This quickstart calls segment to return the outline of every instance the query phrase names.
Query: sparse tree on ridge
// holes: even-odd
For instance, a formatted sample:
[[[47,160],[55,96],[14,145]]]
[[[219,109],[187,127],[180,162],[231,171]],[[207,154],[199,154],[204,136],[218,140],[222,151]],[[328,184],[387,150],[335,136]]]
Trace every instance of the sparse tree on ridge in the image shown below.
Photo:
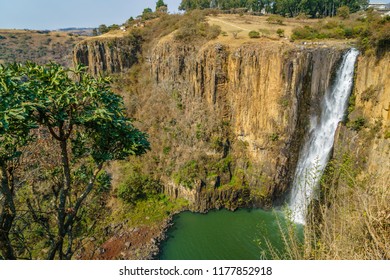
[[[164,2],[163,0],[158,0],[156,3],[156,11],[160,10],[158,9],[162,7],[167,7],[167,6]]]

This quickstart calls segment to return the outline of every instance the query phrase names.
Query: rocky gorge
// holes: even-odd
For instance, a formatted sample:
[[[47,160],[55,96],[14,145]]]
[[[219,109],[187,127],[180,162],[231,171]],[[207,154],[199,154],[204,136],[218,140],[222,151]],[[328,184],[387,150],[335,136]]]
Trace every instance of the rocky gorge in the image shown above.
[[[256,207],[269,208],[282,201],[289,193],[300,150],[307,136],[311,112],[319,110],[321,98],[332,81],[344,53],[352,46],[348,43],[336,42],[309,45],[285,40],[276,41],[265,39],[229,44],[216,39],[200,45],[189,45],[175,40],[169,34],[147,49],[142,48],[142,42],[126,37],[89,39],[78,44],[74,51],[74,61],[88,66],[90,72],[96,75],[103,73],[124,76],[131,76],[135,67],[140,67],[137,78],[128,91],[119,85],[123,95],[128,95],[139,104],[132,112],[136,120],[147,115],[151,118],[140,123],[141,127],[146,129],[151,138],[152,154],[144,159],[144,169],[153,169],[153,176],[162,182],[164,194],[174,199],[186,199],[189,203],[187,209],[198,212],[206,212],[211,209],[227,208],[232,210],[243,207]],[[380,179],[390,180],[390,111],[390,56],[388,53],[380,57],[360,55],[356,66],[353,91],[346,120],[339,124],[333,154],[348,152],[364,171],[379,174]],[[118,258],[122,251],[123,258],[130,258],[122,250],[132,251],[132,245],[121,242],[121,249],[110,257]],[[158,234],[152,237],[145,231],[146,239],[161,240],[166,226],[154,229]],[[122,229],[109,233],[120,241],[126,231]],[[129,234],[135,234],[133,229]]]

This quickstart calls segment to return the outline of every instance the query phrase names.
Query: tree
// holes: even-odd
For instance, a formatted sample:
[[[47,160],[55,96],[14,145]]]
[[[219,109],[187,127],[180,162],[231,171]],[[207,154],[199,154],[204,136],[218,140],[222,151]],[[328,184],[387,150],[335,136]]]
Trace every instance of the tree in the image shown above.
[[[103,34],[108,32],[109,31],[108,27],[104,24],[100,24],[102,25],[99,25],[98,30],[100,34]]]
[[[23,149],[32,139],[29,135],[31,129],[36,126],[30,117],[33,107],[31,95],[28,90],[23,84],[23,69],[18,65],[14,64],[7,66],[0,66],[0,161],[1,175],[0,198],[0,258],[9,259],[16,259],[14,251],[10,237],[10,233],[16,216],[16,209],[14,200],[15,192],[15,171],[19,165],[19,159]]]
[[[143,20],[147,20],[153,18],[154,14],[151,8],[145,8],[143,11],[142,15],[141,16]]]
[[[167,7],[167,6],[164,2],[163,0],[158,0],[156,3],[156,11],[157,11],[162,7]]]
[[[20,154],[15,147],[20,146],[24,144],[31,129],[36,126],[42,134],[45,130],[52,139],[50,150],[53,154],[48,156],[58,165],[52,190],[44,189],[45,197],[37,197],[38,203],[34,203],[33,199],[28,198],[24,201],[28,208],[31,218],[47,240],[47,259],[70,259],[74,252],[73,244],[78,231],[74,227],[84,213],[85,201],[96,185],[96,181],[106,162],[124,159],[131,155],[141,155],[149,149],[149,143],[145,134],[133,127],[130,119],[126,117],[122,98],[110,91],[108,79],[91,77],[84,67],[78,66],[72,70],[64,68],[56,64],[41,66],[29,63],[11,73],[17,82],[11,84],[15,89],[10,91],[8,86],[2,86],[1,95],[6,96],[12,95],[16,92],[28,92],[12,102],[3,103],[9,107],[2,115],[1,122],[1,138],[10,139],[14,146],[6,145],[2,150],[4,154],[9,155],[2,162],[2,184],[1,195],[9,197],[7,190],[14,190],[10,184],[6,188],[6,180],[10,181],[3,162]],[[7,199],[2,208],[15,216],[14,206],[10,203],[11,199]],[[42,204],[55,206],[50,211],[41,208]],[[21,139],[20,145],[13,139],[19,134]],[[9,121],[14,121],[13,130],[9,129]],[[6,249],[2,249],[6,258],[10,257]],[[30,188],[37,189],[32,183]],[[54,151],[58,151],[58,157]]]
[[[337,14],[340,18],[344,19],[348,19],[350,14],[350,10],[348,6],[342,6],[337,9]]]

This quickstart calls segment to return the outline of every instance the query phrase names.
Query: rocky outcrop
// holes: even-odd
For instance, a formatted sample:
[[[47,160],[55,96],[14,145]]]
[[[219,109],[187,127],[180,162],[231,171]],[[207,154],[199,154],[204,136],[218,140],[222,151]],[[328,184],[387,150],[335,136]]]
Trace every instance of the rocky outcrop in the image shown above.
[[[125,37],[110,38],[112,37],[104,38],[98,37],[94,39],[85,40],[76,45],[73,52],[73,59],[75,63],[80,63],[88,67],[90,72],[95,75],[106,73],[119,73],[128,69],[133,65],[138,62],[138,56],[141,51],[140,39],[133,36],[123,36]]]
[[[165,185],[163,192],[176,199],[181,198],[188,200],[189,204],[188,210],[204,213],[212,209],[218,209],[225,208],[233,211],[239,208],[266,207],[265,201],[252,196],[250,190],[247,188],[222,187],[224,188],[211,187],[207,187],[199,182],[196,188],[189,189],[183,186],[174,184],[171,182]]]

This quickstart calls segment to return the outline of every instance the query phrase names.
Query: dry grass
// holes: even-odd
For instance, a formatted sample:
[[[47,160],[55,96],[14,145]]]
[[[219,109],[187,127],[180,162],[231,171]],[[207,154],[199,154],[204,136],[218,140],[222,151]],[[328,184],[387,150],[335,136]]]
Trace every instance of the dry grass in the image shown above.
[[[350,180],[349,185],[339,181],[340,185],[330,190],[324,205],[320,207],[320,211],[322,218],[322,222],[318,225],[313,225],[308,229],[311,230],[309,247],[312,257],[316,259],[390,259],[390,189],[388,183],[390,178],[383,176],[373,176],[372,175],[356,179],[352,177],[345,179]],[[316,232],[318,237],[314,238]],[[347,172],[344,176],[348,176]]]
[[[209,16],[207,19],[209,24],[214,24],[220,26],[222,30],[222,32],[226,32],[227,36],[220,36],[219,39],[231,43],[237,40],[241,42],[249,41],[253,42],[255,40],[250,38],[248,34],[251,30],[259,31],[262,36],[271,38],[276,39],[280,39],[276,32],[279,29],[283,29],[284,33],[287,38],[291,37],[293,28],[314,24],[319,20],[311,20],[285,19],[283,25],[271,24],[267,22],[268,16],[256,16],[246,15],[242,16],[238,15],[229,15],[221,14],[216,16]],[[239,31],[238,37],[236,40],[231,33],[235,31]]]
[[[294,223],[288,222],[287,227],[278,220],[283,243],[286,248],[283,256],[268,243],[273,258],[330,260],[390,260],[390,200],[389,175],[365,175],[357,174],[350,163],[345,161],[343,163],[332,161],[329,176],[323,186],[325,193],[322,203],[312,203],[310,214],[307,218],[307,224],[304,229],[304,242],[299,238],[299,234]]]

